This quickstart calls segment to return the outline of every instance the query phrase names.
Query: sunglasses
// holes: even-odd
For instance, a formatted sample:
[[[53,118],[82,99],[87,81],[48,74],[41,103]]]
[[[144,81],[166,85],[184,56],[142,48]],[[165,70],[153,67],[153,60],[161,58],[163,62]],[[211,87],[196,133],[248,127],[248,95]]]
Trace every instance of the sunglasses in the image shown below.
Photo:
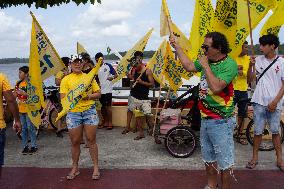
[[[200,47],[203,49],[207,52],[208,51],[210,47],[207,45],[204,44]]]

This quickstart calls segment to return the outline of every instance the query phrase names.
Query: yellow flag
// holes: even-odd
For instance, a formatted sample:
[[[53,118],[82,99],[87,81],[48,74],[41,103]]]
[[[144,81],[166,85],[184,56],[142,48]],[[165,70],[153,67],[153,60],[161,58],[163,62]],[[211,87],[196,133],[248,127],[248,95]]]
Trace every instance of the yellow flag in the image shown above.
[[[33,21],[35,24],[35,28],[38,51],[39,55],[41,72],[42,78],[44,80],[53,75],[54,75],[65,67],[65,66],[60,57],[53,46],[45,33],[38,22],[33,14],[31,12],[32,18],[33,16]]]
[[[169,20],[167,20],[171,17],[170,16],[166,0],[162,0],[162,3],[160,17],[160,34],[161,38],[163,36],[169,35],[170,31],[169,33]]]
[[[278,3],[276,8],[273,12],[273,13],[266,22],[262,29],[260,33],[261,36],[269,34],[273,34],[277,36],[278,36],[281,27],[284,23],[284,0],[283,0]]]
[[[86,53],[87,53],[87,52],[83,46],[78,42],[77,43],[77,54]]]
[[[163,86],[164,85],[163,80],[163,75],[162,75],[164,67],[164,60],[166,53],[166,40],[164,40],[161,44],[160,46],[153,56],[149,61],[147,64],[147,68],[151,69],[151,70],[153,74],[154,79]]]
[[[238,56],[242,50],[242,46],[250,32],[249,25],[249,20],[248,11],[247,0],[238,0],[238,9],[237,28],[236,35],[234,45],[233,43],[231,55],[233,58]],[[254,29],[264,17],[267,13],[268,11],[274,7],[275,7],[275,1],[269,0],[250,0],[250,7],[251,21],[252,29]]]
[[[167,41],[166,48],[166,54],[165,58],[164,69],[163,73],[166,79],[167,80],[168,80],[170,87],[174,92],[176,92],[182,84],[181,72],[185,69],[183,69],[182,65],[178,64],[178,63],[175,59],[170,45]]]
[[[74,81],[69,92],[65,95],[65,97],[61,99],[61,103],[63,108],[61,112],[58,113],[58,118],[57,116],[56,121],[58,120],[65,115],[76,106],[81,99],[87,95],[86,91],[89,91],[92,87],[92,82],[94,81],[95,77],[97,74],[101,66],[103,61],[101,57],[98,62],[94,68],[87,74],[79,80],[78,81]]]
[[[31,38],[30,48],[29,65],[29,79],[27,87],[27,90],[28,98],[26,102],[28,111],[28,116],[33,124],[38,128],[40,126],[41,120],[40,110],[43,105],[43,107],[45,106],[44,101],[42,85],[42,76],[40,70],[40,63],[39,58],[38,47],[37,42],[36,23],[34,19],[32,23]]]
[[[201,46],[204,40],[205,35],[210,31],[211,31],[211,21],[213,20],[214,16],[214,10],[212,5],[211,0],[196,0],[194,15],[194,16],[190,33],[190,43],[192,49],[188,56],[192,59],[196,59],[200,51]]]
[[[146,35],[137,42],[132,49],[129,50],[123,58],[122,58],[117,67],[116,70],[118,77],[111,82],[115,83],[116,82],[125,76],[130,70],[132,65],[131,66],[130,60],[133,56],[136,51],[140,51],[143,52],[149,39],[151,34],[153,30],[154,29],[150,29],[150,31],[148,31]]]
[[[188,55],[191,50],[191,46],[190,42],[185,35],[176,25],[177,24],[171,23],[172,27],[173,36],[174,35],[175,35],[177,39],[177,41],[180,46],[183,50],[186,55]]]
[[[224,34],[226,37],[231,48],[235,41],[235,40],[237,25],[237,17],[238,5],[237,0],[218,0],[216,6],[214,17],[212,24],[212,28],[216,31]]]

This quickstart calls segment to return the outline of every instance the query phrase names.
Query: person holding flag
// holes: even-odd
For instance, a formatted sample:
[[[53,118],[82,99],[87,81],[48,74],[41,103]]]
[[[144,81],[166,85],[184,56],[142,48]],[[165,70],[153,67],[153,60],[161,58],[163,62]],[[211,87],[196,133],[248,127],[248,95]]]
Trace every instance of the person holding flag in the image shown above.
[[[206,34],[203,45],[201,47],[204,54],[198,60],[192,61],[185,54],[173,35],[170,36],[170,40],[171,44],[175,49],[182,64],[185,69],[190,72],[201,72],[201,77],[199,93],[199,107],[202,119],[201,121],[200,138],[202,157],[205,164],[207,176],[207,184],[204,189],[213,189],[218,188],[217,181],[218,167],[221,171],[222,189],[230,189],[230,174],[232,174],[232,168],[234,164],[234,149],[233,132],[235,125],[236,119],[234,116],[234,103],[233,105],[234,90],[232,82],[238,72],[238,68],[236,62],[226,54],[230,53],[228,41],[223,33],[215,32],[211,32]]]
[[[94,167],[92,177],[93,180],[97,180],[100,178],[100,174],[98,166],[98,147],[96,141],[96,133],[97,127],[99,120],[96,110],[95,104],[95,100],[101,97],[100,89],[94,78],[90,85],[84,93],[80,97],[80,99],[74,107],[68,111],[66,121],[68,129],[71,142],[71,147],[72,159],[73,163],[71,172],[67,175],[67,179],[71,180],[80,174],[78,167],[78,165],[80,154],[80,145],[82,138],[84,129],[89,148],[89,152],[93,162]],[[81,85],[77,86],[74,86],[74,81],[82,81],[86,79],[87,74],[82,72],[83,64],[82,59],[80,55],[71,55],[71,67],[72,73],[64,77],[61,82],[60,89],[61,100],[66,96],[71,99],[73,98],[72,94],[77,90],[82,90]]]

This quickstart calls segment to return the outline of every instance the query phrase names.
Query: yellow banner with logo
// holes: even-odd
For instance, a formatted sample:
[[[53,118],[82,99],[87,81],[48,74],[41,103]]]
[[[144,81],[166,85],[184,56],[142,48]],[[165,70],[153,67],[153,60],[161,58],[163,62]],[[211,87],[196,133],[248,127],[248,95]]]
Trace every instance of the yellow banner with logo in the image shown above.
[[[167,41],[165,39],[161,44],[160,46],[153,56],[149,61],[147,64],[147,68],[151,69],[151,70],[153,74],[154,79],[161,85],[165,85],[165,83],[163,83],[163,74],[164,64],[164,60],[166,53],[166,45]]]
[[[77,54],[86,53],[87,53],[87,52],[83,46],[78,42],[77,43]]]
[[[216,31],[224,34],[226,37],[229,43],[230,47],[234,44],[235,40],[237,25],[237,17],[238,5],[237,0],[218,0],[216,6],[214,17],[212,24],[212,29],[213,27],[215,32]]]
[[[64,68],[65,68],[65,66],[60,57],[53,46],[45,33],[38,22],[33,14],[31,12],[33,19],[36,35],[36,39],[38,50],[40,64],[42,79],[44,80],[53,75],[54,75]]]
[[[79,80],[74,82],[71,87],[70,91],[66,94],[64,98],[61,99],[61,103],[63,108],[61,112],[58,113],[58,118],[57,116],[56,121],[58,120],[65,115],[77,105],[79,101],[87,95],[87,93],[86,92],[90,90],[92,87],[92,83],[95,79],[95,77],[97,74],[103,62],[103,60],[101,57],[98,62],[94,68],[87,74]]]
[[[273,13],[266,22],[262,29],[261,30],[260,34],[261,36],[269,34],[273,34],[277,36],[278,36],[280,30],[282,25],[284,25],[284,0],[280,1],[279,1],[276,8],[273,12]]]
[[[160,15],[160,36],[162,37],[168,35],[169,35],[170,31],[169,30],[169,20],[167,20],[171,17],[170,16],[166,0],[162,0],[162,3]]]
[[[194,16],[190,33],[190,38],[189,40],[191,45],[191,49],[192,49],[189,54],[189,56],[192,60],[196,59],[201,50],[201,46],[204,40],[205,35],[210,31],[211,31],[211,23],[214,18],[214,10],[212,5],[211,0],[196,0],[194,15]]]
[[[170,45],[167,41],[166,46],[166,56],[165,56],[163,73],[170,86],[171,89],[175,92],[177,91],[182,84],[182,79],[181,75],[186,71],[184,70],[182,65],[178,62],[180,61],[176,61],[174,57],[174,53],[173,53]],[[189,72],[188,73],[192,76],[193,74]]]
[[[138,41],[134,46],[133,48],[129,50],[126,54],[121,60],[118,65],[116,69],[116,74],[117,72],[118,77],[112,81],[114,83],[118,81],[124,77],[130,70],[132,65],[131,64],[130,60],[133,56],[136,51],[140,51],[143,52],[150,37],[152,33],[153,29],[150,29],[145,36]]]
[[[26,101],[28,112],[28,116],[33,124],[38,128],[40,126],[41,122],[41,117],[40,110],[43,105],[43,107],[45,106],[44,101],[42,85],[42,77],[40,69],[40,61],[38,42],[36,27],[36,23],[34,19],[32,22],[31,39],[30,47],[29,66],[29,79],[28,83],[27,88],[28,99]]]
[[[242,49],[242,46],[250,32],[249,25],[249,20],[248,11],[247,0],[238,0],[238,11],[237,16],[238,14],[237,21],[237,30],[236,32],[235,41],[232,47],[231,57],[237,57],[240,53]],[[251,26],[253,30],[265,16],[269,10],[275,7],[275,1],[271,0],[250,0],[250,4]]]

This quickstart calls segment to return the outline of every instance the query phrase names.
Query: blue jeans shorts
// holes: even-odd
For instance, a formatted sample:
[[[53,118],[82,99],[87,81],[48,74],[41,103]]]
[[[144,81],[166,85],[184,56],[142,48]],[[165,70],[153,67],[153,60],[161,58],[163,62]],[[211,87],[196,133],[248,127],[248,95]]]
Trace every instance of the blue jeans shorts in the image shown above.
[[[233,130],[235,125],[236,119],[235,117],[229,117],[231,118],[217,120],[211,119],[202,119],[201,122],[200,138],[202,158],[205,163],[210,163],[217,162],[220,170],[225,170],[231,168],[234,164],[234,151]]]
[[[96,108],[97,107],[93,106],[92,107],[85,111],[81,112],[68,112],[67,114],[66,121],[68,129],[73,129],[78,127],[82,125],[88,125],[97,126],[99,122],[99,118],[97,114]]]
[[[6,137],[5,129],[6,131],[5,127],[4,129],[0,129],[0,165],[1,167],[4,163],[4,152]]]
[[[266,121],[268,123],[270,130],[272,134],[279,134],[280,125],[281,111],[281,110],[276,109],[275,112],[269,112],[266,106],[263,106],[259,104],[255,103],[253,104],[254,118],[255,125],[254,130],[254,134],[257,135],[262,135],[265,125]]]

